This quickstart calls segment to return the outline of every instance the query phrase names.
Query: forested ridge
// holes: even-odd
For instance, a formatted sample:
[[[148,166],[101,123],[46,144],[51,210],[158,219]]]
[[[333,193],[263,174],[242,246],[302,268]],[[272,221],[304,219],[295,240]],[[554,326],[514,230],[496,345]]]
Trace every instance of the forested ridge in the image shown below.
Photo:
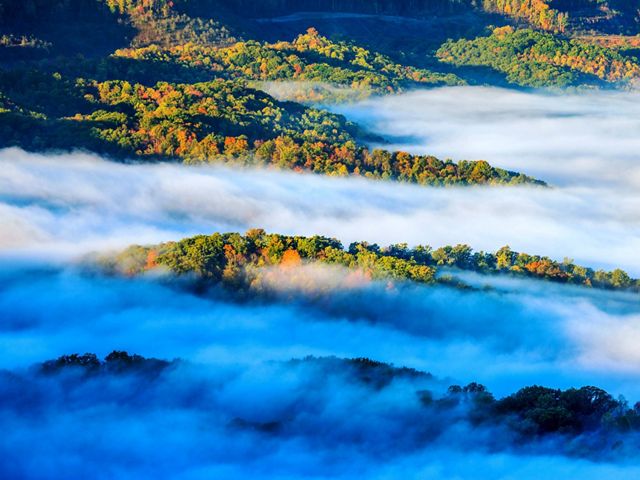
[[[365,242],[354,242],[346,248],[338,240],[320,236],[306,237],[269,234],[258,228],[243,235],[234,233],[203,235],[154,246],[133,246],[117,255],[101,258],[101,265],[111,271],[135,275],[163,266],[176,275],[193,274],[206,281],[243,289],[260,284],[265,267],[297,267],[306,262],[334,265],[346,268],[369,280],[381,279],[407,281],[429,284],[439,283],[463,285],[449,275],[452,270],[471,271],[483,274],[507,274],[516,277],[539,279],[568,284],[607,289],[640,291],[640,280],[631,278],[625,271],[618,269],[612,271],[596,270],[576,264],[567,258],[559,262],[543,256],[517,252],[506,246],[493,253],[480,251],[475,253],[469,245],[446,246],[435,249],[427,245],[419,245],[411,248],[406,244],[398,244],[385,247]]]
[[[428,156],[366,148],[367,141],[374,139],[356,125],[321,108],[276,100],[260,89],[259,81],[290,81],[321,82],[367,92],[395,92],[421,84],[461,84],[460,78],[396,63],[388,57],[348,43],[331,41],[312,28],[289,42],[268,43],[253,41],[237,42],[221,24],[187,19],[168,2],[154,1],[107,2],[97,19],[109,14],[120,16],[120,27],[139,31],[131,41],[131,48],[115,50],[112,55],[72,57],[48,55],[57,45],[40,46],[37,37],[24,37],[24,48],[44,51],[45,57],[10,63],[0,74],[0,143],[1,147],[18,146],[31,151],[85,149],[120,159],[168,160],[177,158],[186,163],[220,162],[245,165],[260,165],[332,175],[358,175],[375,179],[389,179],[426,185],[512,184],[543,182],[518,173],[495,168],[484,161],[450,161]],[[41,10],[62,16],[66,9],[37,3],[17,17],[26,23]],[[14,4],[5,2],[5,11],[13,11]],[[158,32],[171,34],[160,40]]]
[[[422,85],[454,85],[465,83],[453,74],[447,75],[395,63],[387,56],[344,42],[335,42],[323,36],[314,28],[309,28],[307,32],[299,35],[292,41],[281,41],[273,44],[253,41],[239,42],[229,47],[213,47],[196,43],[186,43],[166,49],[153,45],[142,48],[117,50],[114,56],[156,63],[169,63],[205,71],[231,78],[242,78],[265,81],[288,80],[324,82],[359,89],[364,89],[377,93],[391,93]]]
[[[500,2],[406,1],[369,3],[347,2],[307,2],[309,11],[338,11],[426,18],[436,13],[445,19],[482,12],[498,12],[509,25],[495,29],[489,37],[451,39],[432,53],[425,51],[425,62],[414,62],[417,53],[410,48],[390,51],[379,41],[386,54],[345,38],[330,38],[312,26],[288,38],[269,41],[260,33],[268,24],[254,23],[262,15],[275,15],[293,8],[290,2],[269,2],[253,7],[242,2],[142,0],[71,0],[64,2],[27,1],[24,7],[14,0],[0,1],[0,62],[0,147],[18,146],[33,151],[83,149],[123,160],[139,159],[148,161],[178,159],[186,163],[218,162],[266,166],[333,175],[358,175],[375,179],[391,179],[423,185],[543,184],[527,175],[495,168],[484,161],[457,161],[367,148],[368,141],[384,142],[314,102],[332,100],[323,95],[298,93],[295,98],[306,105],[276,100],[263,90],[263,84],[274,82],[335,86],[368,95],[402,92],[412,88],[473,83],[466,67],[490,67],[514,84],[529,86],[562,86],[631,82],[640,76],[637,60],[616,48],[556,34],[562,29],[540,24],[540,19],[555,15],[546,2]],[[542,30],[521,29],[512,17]]]
[[[640,78],[640,65],[636,59],[628,57],[614,50],[595,44],[590,44],[577,40],[566,40],[550,34],[527,29],[514,30],[511,26],[494,29],[491,35],[470,40],[448,41],[438,50],[437,55],[442,61],[458,65],[486,66],[491,67],[506,74],[508,80],[518,85],[535,87],[554,86],[561,87],[598,81],[607,82],[626,82]]]
[[[458,422],[465,422],[477,428],[499,426],[510,430],[519,443],[534,443],[556,435],[561,442],[577,441],[581,436],[590,436],[590,441],[582,445],[582,452],[607,445],[611,448],[610,438],[620,441],[640,428],[640,401],[631,407],[624,398],[616,398],[602,389],[592,386],[562,390],[533,385],[501,398],[496,398],[483,384],[471,383],[465,386],[452,385],[443,393],[426,389],[406,390],[404,398],[397,399],[398,404],[420,402],[415,421],[432,421],[434,427],[441,431]],[[141,392],[161,388],[165,379],[193,365],[178,359],[170,361],[133,355],[123,351],[113,351],[102,360],[92,353],[66,355],[33,366],[28,372],[0,372],[0,383],[13,382],[12,390],[25,395],[39,408],[44,408],[47,394],[42,388],[46,385],[55,385],[65,398],[79,406],[86,404],[78,395],[87,384],[105,384],[104,392],[112,401],[127,404],[141,400]],[[282,362],[282,367],[293,371],[302,368],[318,388],[327,388],[327,378],[342,378],[365,389],[369,395],[380,395],[395,383],[432,380],[434,375],[405,367],[399,368],[389,364],[365,358],[309,357]],[[113,386],[117,382],[129,381],[144,385],[144,389],[137,388],[123,396]],[[285,415],[270,422],[264,433],[275,433],[292,420]],[[232,425],[240,429],[267,427],[243,418],[234,418]],[[0,396],[4,408],[21,409],[16,397]],[[210,385],[201,381],[198,390],[205,394]],[[190,388],[188,376],[184,380],[184,388]],[[437,422],[435,418],[443,418],[446,422]]]
[[[0,87],[5,93],[0,96],[0,144],[34,150],[83,148],[123,159],[137,158],[155,160],[180,158],[186,163],[221,162],[244,165],[261,165],[340,176],[357,175],[375,179],[391,179],[425,185],[509,184],[544,184],[528,176],[492,167],[485,161],[444,161],[432,156],[411,155],[405,152],[391,152],[380,149],[370,150],[361,143],[364,132],[343,117],[326,111],[290,102],[282,102],[241,82],[222,79],[190,84],[160,82],[151,86],[119,80],[101,82],[33,71],[21,72],[10,71],[0,75]]]

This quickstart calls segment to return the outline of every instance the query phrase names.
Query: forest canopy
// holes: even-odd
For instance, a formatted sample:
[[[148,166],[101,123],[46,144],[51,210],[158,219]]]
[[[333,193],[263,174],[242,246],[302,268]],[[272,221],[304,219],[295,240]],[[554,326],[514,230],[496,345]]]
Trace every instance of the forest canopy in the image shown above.
[[[419,245],[411,248],[406,244],[398,244],[385,247],[365,242],[354,242],[346,248],[338,240],[320,236],[306,237],[269,234],[259,228],[242,235],[234,233],[203,235],[154,246],[133,246],[117,255],[101,259],[102,265],[111,271],[135,275],[164,266],[177,275],[194,274],[201,279],[238,288],[246,288],[259,281],[261,269],[274,266],[292,267],[306,262],[336,265],[361,273],[365,279],[392,279],[429,284],[451,282],[449,272],[457,270],[477,272],[483,274],[506,274],[517,277],[540,279],[561,283],[607,289],[640,291],[640,280],[631,278],[625,271],[618,269],[612,271],[596,270],[576,264],[567,258],[559,262],[543,256],[517,252],[506,246],[493,253],[480,251],[475,253],[469,245],[446,246],[435,249],[427,245]]]
[[[525,175],[493,167],[485,161],[444,161],[430,155],[411,155],[405,152],[390,152],[383,149],[370,150],[365,145],[368,134],[342,116],[320,109],[277,100],[264,92],[250,87],[241,80],[218,80],[188,84],[161,82],[148,86],[123,80],[100,81],[64,76],[59,73],[46,74],[36,70],[13,70],[0,75],[0,147],[19,146],[28,150],[84,148],[120,159],[138,158],[151,160],[180,159],[186,163],[223,163],[272,166],[277,168],[339,176],[358,175],[374,179],[388,179],[425,185],[523,184],[544,185],[544,183]]]
[[[452,385],[443,393],[423,389],[416,391],[406,390],[406,395],[396,401],[409,404],[418,399],[420,410],[449,420],[438,428],[446,428],[446,423],[467,422],[475,427],[500,426],[510,430],[521,442],[530,443],[555,435],[562,435],[557,439],[574,440],[582,435],[601,436],[599,442],[611,437],[637,432],[640,428],[640,401],[631,407],[624,398],[615,398],[605,390],[592,386],[562,390],[533,385],[522,388],[514,393],[498,399],[482,384],[472,382],[465,386]],[[70,395],[88,382],[107,382],[128,379],[144,383],[148,388],[152,388],[174,372],[189,367],[189,363],[181,360],[170,361],[145,357],[123,351],[113,351],[102,360],[92,353],[66,355],[35,365],[31,371],[34,378],[21,380],[19,390],[34,400],[43,396],[37,388],[43,378],[53,383],[63,379]],[[366,389],[369,395],[379,395],[396,382],[407,381],[410,387],[417,388],[411,383],[433,379],[433,375],[415,369],[398,367],[366,358],[309,357],[283,362],[283,367],[293,370],[307,366],[309,375],[342,376]],[[251,421],[237,419],[233,424],[238,428],[247,428],[253,425]],[[9,381],[8,374],[0,374],[0,384]],[[277,424],[287,424],[287,417],[277,418]],[[325,382],[315,379],[317,388],[323,388]],[[132,398],[119,398],[117,403],[128,403]],[[209,384],[200,384],[199,390],[210,388]],[[116,392],[111,388],[107,388],[110,394]],[[12,404],[7,398],[2,401]],[[268,431],[276,429],[274,424]],[[20,372],[14,376],[20,379]]]
[[[255,8],[240,1],[97,0],[29,1],[23,6],[14,0],[0,1],[0,117],[0,147],[17,146],[31,151],[88,150],[119,160],[178,160],[188,164],[216,162],[265,166],[337,176],[351,175],[437,186],[544,184],[527,175],[498,168],[482,160],[451,160],[384,149],[385,139],[373,135],[339,115],[331,114],[322,102],[401,92],[412,89],[479,83],[471,69],[483,66],[506,76],[507,81],[520,86],[564,86],[632,83],[640,74],[638,59],[622,49],[591,39],[570,38],[570,5],[540,1],[428,2],[362,6],[341,2],[310,2],[307,6],[338,11],[381,10],[417,16],[437,12],[447,18],[468,12],[479,22],[501,19],[508,25],[492,29],[492,35],[468,39],[483,26],[474,24],[451,32],[452,39],[434,49],[429,46],[420,54],[394,36],[403,29],[390,29],[391,44],[371,37],[363,44],[341,34],[324,34],[314,26],[275,41],[263,32],[266,24],[246,11],[269,13],[284,8],[271,2]],[[328,86],[321,95],[301,87],[291,101],[278,100],[267,92],[276,82]],[[340,89],[357,92],[357,97],[341,96]],[[94,39],[96,32],[102,32],[103,40]],[[77,38],[87,38],[80,49]],[[619,8],[626,19],[629,11]],[[372,150],[371,143],[384,146]]]
[[[598,82],[629,82],[640,78],[640,64],[636,57],[629,57],[609,48],[587,43],[577,39],[569,40],[549,34],[529,29],[515,29],[508,26],[494,29],[490,36],[467,40],[450,41],[442,45],[437,54],[442,61],[456,65],[481,66],[488,66],[506,74],[507,80],[517,85],[536,87],[552,86],[563,87],[579,84],[594,84]]]

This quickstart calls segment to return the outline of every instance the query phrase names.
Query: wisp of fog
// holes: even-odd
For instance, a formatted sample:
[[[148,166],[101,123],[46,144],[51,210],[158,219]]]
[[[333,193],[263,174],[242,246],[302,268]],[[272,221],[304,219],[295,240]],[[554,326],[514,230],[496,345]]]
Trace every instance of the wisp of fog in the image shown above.
[[[640,258],[635,254],[640,248],[640,196],[637,192],[598,188],[560,187],[551,189],[518,187],[432,188],[351,178],[341,179],[266,170],[242,170],[218,167],[187,167],[171,164],[115,164],[87,154],[68,154],[48,157],[13,149],[0,152],[0,219],[4,227],[0,234],[0,250],[5,251],[41,252],[47,255],[75,255],[96,249],[121,248],[133,243],[141,244],[180,239],[189,235],[222,231],[243,231],[256,227],[283,234],[323,235],[337,238],[345,243],[364,240],[385,245],[396,243],[441,245],[467,243],[477,250],[497,250],[505,244],[518,251],[548,256],[560,260],[568,256],[581,264],[609,269],[623,267],[633,274],[640,274]]]
[[[586,187],[637,188],[640,184],[640,139],[637,134],[640,129],[640,91],[606,91],[598,90],[576,93],[523,92],[492,87],[446,87],[437,89],[415,91],[402,95],[373,98],[355,105],[339,106],[334,109],[367,126],[375,132],[394,139],[385,148],[405,150],[418,154],[432,154],[443,158],[464,159],[484,159],[497,166],[531,174],[556,185]]]

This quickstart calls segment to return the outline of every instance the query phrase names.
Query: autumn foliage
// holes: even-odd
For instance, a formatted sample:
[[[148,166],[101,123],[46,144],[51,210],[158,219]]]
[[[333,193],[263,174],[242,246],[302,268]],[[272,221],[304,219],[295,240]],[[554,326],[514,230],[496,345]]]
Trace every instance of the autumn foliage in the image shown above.
[[[551,34],[525,29],[520,30],[508,26],[494,29],[489,37],[479,37],[473,40],[447,41],[437,52],[438,57],[445,62],[457,65],[488,66],[505,73],[509,81],[525,86],[563,86],[584,84],[613,83],[629,83],[640,78],[640,64],[635,57],[626,56],[616,50],[593,43],[587,43],[577,39],[568,40]]]
[[[483,0],[483,5],[485,10],[504,14],[527,22],[544,30],[558,32],[564,32],[567,26],[568,14],[551,8],[550,1],[546,0]]]
[[[278,281],[278,275],[284,273],[292,279],[303,279],[307,283],[311,281],[304,272],[295,273],[300,267],[319,264],[335,265],[350,270],[342,283],[343,287],[356,286],[375,280],[387,280],[391,289],[396,281],[410,281],[429,284],[438,282],[456,286],[465,286],[451,280],[447,273],[457,270],[473,271],[485,274],[503,274],[592,287],[640,291],[640,280],[633,279],[623,270],[617,269],[609,272],[576,265],[569,259],[558,262],[546,257],[516,252],[506,246],[493,253],[480,251],[475,253],[468,245],[445,246],[434,250],[425,244],[410,248],[405,243],[383,247],[365,242],[353,242],[347,249],[336,239],[319,236],[308,237],[268,234],[259,228],[247,232],[244,236],[237,233],[202,235],[175,242],[146,247],[133,246],[115,257],[104,258],[103,263],[107,268],[129,275],[139,274],[157,266],[167,268],[178,275],[193,275],[206,281],[221,282],[230,288],[243,290],[253,285],[266,285]]]

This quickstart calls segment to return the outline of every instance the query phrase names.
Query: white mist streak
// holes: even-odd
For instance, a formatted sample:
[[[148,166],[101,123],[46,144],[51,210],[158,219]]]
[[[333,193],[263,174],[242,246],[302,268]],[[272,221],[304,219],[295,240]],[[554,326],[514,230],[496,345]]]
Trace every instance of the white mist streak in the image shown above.
[[[490,87],[447,87],[436,89],[415,91],[407,94],[370,99],[359,104],[334,108],[383,135],[398,137],[391,148],[455,159],[484,159],[497,166],[531,174],[558,185],[625,187],[639,187],[640,178],[640,92],[598,91],[570,94],[554,94],[542,92],[524,92]]]
[[[466,243],[477,249],[496,250],[506,244],[517,250],[561,259],[568,255],[578,262],[596,267],[621,267],[640,275],[640,196],[595,188],[430,188],[388,182],[330,178],[264,170],[239,170],[217,167],[187,167],[172,164],[134,165],[115,164],[90,155],[77,154],[48,157],[12,149],[0,152],[0,249],[6,253],[16,251],[74,255],[95,249],[120,248],[132,243],[149,243],[178,239],[188,235],[224,230],[242,231],[258,226],[277,233],[308,235],[319,234],[336,237],[346,243],[362,240],[384,244],[399,243],[440,245]]]

